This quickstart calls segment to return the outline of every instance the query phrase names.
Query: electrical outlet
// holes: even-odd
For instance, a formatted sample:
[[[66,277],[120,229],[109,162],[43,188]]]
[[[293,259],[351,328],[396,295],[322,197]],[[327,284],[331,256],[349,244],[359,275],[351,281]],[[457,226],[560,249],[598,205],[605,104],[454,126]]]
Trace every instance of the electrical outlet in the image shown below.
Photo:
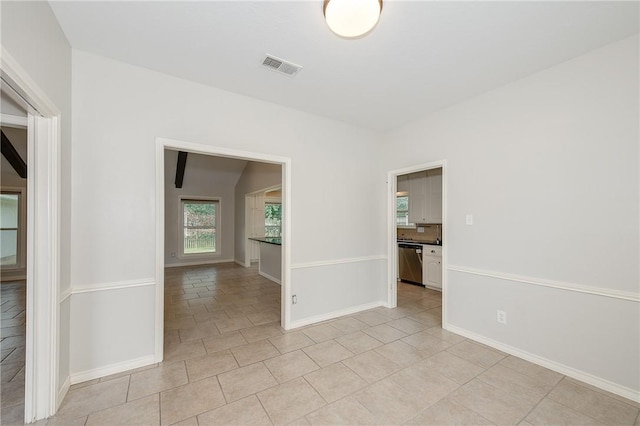
[[[292,295],[292,304],[297,304],[297,295]]]
[[[507,315],[505,311],[497,310],[497,322],[503,324],[507,325]]]
[[[473,225],[474,219],[472,214],[467,214],[465,220],[466,218],[466,225]]]
[[[176,252],[171,252],[171,257],[174,258],[176,257]]]

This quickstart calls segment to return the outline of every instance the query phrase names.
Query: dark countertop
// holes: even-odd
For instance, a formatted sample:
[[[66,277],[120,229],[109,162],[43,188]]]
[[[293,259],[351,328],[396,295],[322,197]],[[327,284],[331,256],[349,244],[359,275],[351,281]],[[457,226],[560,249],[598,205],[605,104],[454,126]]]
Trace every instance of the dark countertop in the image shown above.
[[[281,244],[281,237],[251,237],[248,239],[264,243],[266,243],[280,246]]]
[[[400,243],[408,244],[412,244],[429,245],[442,246],[442,242],[438,243],[434,241],[426,241],[410,240],[406,240],[398,239],[397,242]]]

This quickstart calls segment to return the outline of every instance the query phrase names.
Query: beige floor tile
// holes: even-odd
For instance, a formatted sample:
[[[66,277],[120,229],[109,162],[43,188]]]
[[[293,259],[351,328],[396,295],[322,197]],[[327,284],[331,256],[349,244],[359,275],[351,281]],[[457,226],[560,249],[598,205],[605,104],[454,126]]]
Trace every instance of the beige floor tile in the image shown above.
[[[512,395],[521,398],[537,403],[554,387],[556,383],[547,383],[543,380],[535,376],[529,376],[522,374],[515,370],[497,364],[476,377],[480,380],[495,387],[506,391]]]
[[[372,413],[378,422],[385,424],[401,424],[408,421],[413,418],[425,408],[425,406],[420,395],[408,393],[402,387],[391,381],[386,379],[373,384],[354,394],[355,399]]]
[[[271,373],[279,383],[283,383],[311,372],[319,369],[318,365],[301,350],[297,350],[271,359],[265,360],[264,363]]]
[[[131,382],[129,388],[128,401],[132,401],[136,399],[186,384],[188,380],[187,374],[184,362],[179,362],[171,364],[163,364],[157,368],[137,373],[131,375]],[[111,383],[111,381],[104,383]]]
[[[594,419],[545,397],[526,418],[527,422],[533,425],[590,425],[601,424]]]
[[[402,338],[406,336],[407,334],[400,330],[385,324],[380,325],[376,326],[362,330],[363,332],[380,341],[383,343],[389,343]]]
[[[422,352],[410,345],[400,340],[398,340],[375,349],[376,352],[388,359],[402,366],[406,366],[420,361],[423,357]]]
[[[200,322],[194,327],[179,330],[179,334],[181,342],[188,342],[220,334],[215,324],[215,321],[211,320],[212,321]]]
[[[403,338],[402,341],[412,346],[421,351],[422,355],[426,357],[447,349],[452,346],[452,343],[443,340],[430,334],[423,330],[422,332],[416,333]]]
[[[219,320],[228,320],[229,316],[223,311],[215,311],[211,312],[206,310],[203,305],[201,305],[203,310],[202,312],[194,313],[193,317],[197,324],[204,322]]]
[[[175,423],[171,426],[199,426],[198,423],[197,417],[192,417],[176,423]]]
[[[257,363],[251,365],[224,373],[219,375],[218,378],[227,402],[231,402],[236,401],[245,397],[277,385],[278,383],[263,363]]]
[[[282,334],[282,330],[279,324],[273,324],[257,325],[257,326],[241,330],[241,333],[249,343],[274,337],[281,336]]]
[[[105,382],[94,384],[89,386],[68,392],[57,414],[61,417],[73,418],[85,416],[91,413],[125,403],[127,398],[127,390],[129,387],[129,377],[124,377]]]
[[[324,367],[333,363],[338,362],[353,356],[353,353],[348,350],[335,341],[332,340],[303,348],[302,350],[317,363],[320,367]]]
[[[269,338],[269,340],[282,354],[289,352],[313,345],[316,343],[303,333],[301,332],[291,332],[293,333],[288,333],[274,337]]]
[[[485,346],[469,341],[464,341],[455,345],[454,345],[447,349],[448,352],[484,368],[489,368],[504,358],[505,358],[505,355],[499,352],[490,349]]]
[[[442,340],[452,344],[456,344],[466,340],[464,337],[448,331],[440,327],[432,327],[425,330],[427,334],[429,334]]]
[[[227,333],[221,335],[203,339],[204,344],[207,352],[210,353],[226,350],[234,347],[243,345],[248,343],[242,334],[238,331],[235,332]]]
[[[207,412],[198,416],[198,423],[200,426],[215,425],[235,425],[239,426],[254,425],[273,425],[262,405],[256,396],[253,395],[240,400]]]
[[[13,406],[0,409],[0,425],[22,425],[24,422],[24,404],[13,405]],[[84,421],[86,417],[82,417],[83,422],[82,425],[84,425]]]
[[[263,340],[232,348],[231,350],[237,361],[240,366],[244,366],[275,357],[280,355],[280,352],[267,340]]]
[[[264,408],[274,424],[278,425],[289,423],[309,413],[318,409],[326,404],[320,395],[302,378],[298,378],[259,393],[257,395]]]
[[[165,320],[164,326],[165,330],[172,330],[183,329],[196,326],[196,323],[192,316],[182,317],[174,319],[169,319]]]
[[[151,396],[96,412],[89,415],[86,424],[88,426],[101,425],[105,426],[120,425],[150,425],[159,424],[160,420],[159,414],[160,410],[159,400],[159,396],[156,394]]]
[[[458,384],[438,373],[436,370],[419,365],[413,365],[389,376],[388,380],[392,381],[410,393],[420,395],[423,402],[424,406],[430,405],[445,397],[458,388]]]
[[[414,320],[423,324],[428,328],[432,327],[441,326],[442,324],[441,318],[441,314],[438,310],[434,309],[424,311],[411,315],[409,318]]]
[[[305,334],[315,342],[318,343],[324,342],[333,339],[342,335],[342,331],[334,327],[330,324],[320,324],[322,325],[312,326],[303,330],[304,335]]]
[[[186,366],[189,379],[192,382],[216,375],[238,368],[238,365],[235,358],[229,350],[217,352],[200,357],[190,359],[186,361]]]
[[[90,380],[79,383],[74,384],[69,387],[69,391],[78,389],[95,384],[100,382],[102,380],[99,378],[91,380]],[[5,372],[5,368],[4,370],[5,365],[3,364],[1,368],[2,369],[2,373],[4,376]],[[119,377],[122,377],[128,374],[123,374],[123,375]]]
[[[498,363],[501,365],[513,369],[524,375],[535,378],[540,381],[541,384],[547,384],[553,386],[557,384],[563,377],[563,375],[543,367],[524,360],[513,356],[507,356]]]
[[[102,377],[98,380],[101,382],[105,382],[117,378],[121,377],[128,376],[135,373],[152,369],[158,367],[158,363],[154,363],[149,365],[129,370],[119,373],[117,373],[110,375]]]
[[[464,406],[474,411],[490,421],[497,424],[516,424],[522,420],[536,404],[513,396],[508,393],[478,380],[474,379],[451,394],[451,399],[455,402]]]
[[[343,346],[355,354],[362,353],[380,346],[383,344],[382,342],[361,331],[357,331],[334,339]]]
[[[444,398],[425,410],[416,417],[407,423],[407,425],[447,425],[452,426],[461,425],[492,425],[493,423],[471,410],[462,405],[458,404],[447,398]]]
[[[216,320],[215,322],[218,329],[221,333],[226,333],[243,329],[253,327],[253,325],[245,316],[235,318]]]
[[[169,363],[184,360],[204,355],[207,353],[202,341],[200,340],[191,342],[181,343],[169,346],[165,346],[164,355],[164,361],[162,362]]]
[[[434,355],[421,361],[421,364],[428,368],[434,369],[444,376],[454,381],[460,385],[462,385],[466,383],[483,372],[485,369],[445,351]]]
[[[426,325],[423,324],[410,318],[400,318],[386,323],[390,326],[402,331],[407,334],[413,334],[421,331],[425,329]]]
[[[372,413],[354,398],[351,397],[342,399],[311,413],[305,417],[311,425],[369,425],[382,424]]]
[[[355,315],[354,318],[360,321],[365,323],[369,326],[374,326],[382,324],[388,322],[389,318],[377,312],[373,312],[369,311],[370,312],[365,312]]]
[[[374,351],[368,351],[343,361],[344,364],[357,374],[368,382],[372,383],[390,375],[402,368],[402,366],[394,362]]]
[[[304,376],[305,378],[327,402],[333,402],[350,394],[366,386],[367,382],[341,363],[336,363]]]
[[[605,389],[598,388],[594,386],[570,377],[564,376],[563,379],[569,381],[586,388],[603,394],[609,397],[639,409],[640,411],[640,401],[635,401],[628,399],[624,397],[604,390]]]
[[[4,408],[24,403],[24,392],[25,394],[24,381],[22,380],[15,380],[0,384],[0,407]]]
[[[280,313],[276,312],[266,311],[258,312],[247,314],[247,318],[256,326],[265,324],[274,323],[278,323],[279,325],[280,319]]]
[[[85,426],[88,416],[84,416],[71,418],[67,418],[57,415],[50,418],[46,421],[46,426]]]
[[[329,323],[334,327],[341,331],[343,333],[352,333],[363,329],[369,327],[369,325],[363,322],[351,317],[339,319]]]
[[[634,423],[638,415],[639,409],[601,393],[580,385],[573,381],[564,379],[549,393],[548,398],[604,423],[611,424],[626,424],[630,425]]]
[[[221,390],[218,379],[214,376],[176,388],[161,393],[161,418],[162,424],[172,424],[178,422],[224,405],[226,402]]]

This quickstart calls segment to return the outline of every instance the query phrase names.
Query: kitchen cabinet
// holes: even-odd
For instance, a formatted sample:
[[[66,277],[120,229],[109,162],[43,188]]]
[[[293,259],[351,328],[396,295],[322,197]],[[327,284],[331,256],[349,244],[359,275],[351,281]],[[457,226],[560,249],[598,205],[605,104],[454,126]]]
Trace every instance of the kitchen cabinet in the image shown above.
[[[423,284],[427,287],[440,290],[442,289],[442,247],[435,246],[423,245]]]
[[[442,168],[429,170],[410,174],[408,178],[409,184],[409,222],[414,224],[433,223],[442,223]]]

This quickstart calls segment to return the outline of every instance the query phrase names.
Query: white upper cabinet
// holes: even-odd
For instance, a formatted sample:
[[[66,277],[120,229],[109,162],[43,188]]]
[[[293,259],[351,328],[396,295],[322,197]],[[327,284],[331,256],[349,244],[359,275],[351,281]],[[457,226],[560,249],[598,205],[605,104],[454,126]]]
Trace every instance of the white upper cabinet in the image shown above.
[[[409,189],[409,223],[442,223],[442,169],[436,169],[414,173],[408,175]]]

